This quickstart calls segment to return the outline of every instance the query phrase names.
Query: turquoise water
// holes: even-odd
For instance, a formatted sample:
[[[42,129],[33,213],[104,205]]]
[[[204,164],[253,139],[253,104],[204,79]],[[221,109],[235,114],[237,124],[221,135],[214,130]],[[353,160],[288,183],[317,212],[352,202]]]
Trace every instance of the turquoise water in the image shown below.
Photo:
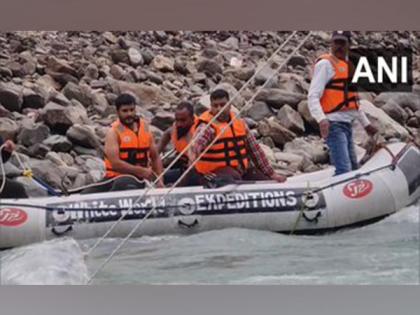
[[[117,256],[94,278],[93,284],[300,284],[419,284],[419,219],[420,205],[407,208],[381,222],[361,228],[323,236],[289,236],[268,232],[239,229],[229,229],[186,236],[147,237],[130,240]],[[84,257],[83,252],[93,245],[94,240],[77,242],[71,239],[61,239],[22,248],[1,252],[1,284],[83,284],[118,243],[119,239],[106,240],[90,257]]]

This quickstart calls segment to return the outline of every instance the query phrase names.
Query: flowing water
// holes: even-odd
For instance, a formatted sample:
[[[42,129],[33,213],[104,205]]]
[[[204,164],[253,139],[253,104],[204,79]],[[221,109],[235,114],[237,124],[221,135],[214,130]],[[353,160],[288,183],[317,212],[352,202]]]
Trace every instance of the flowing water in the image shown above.
[[[207,232],[188,236],[145,237],[131,240],[93,280],[93,284],[121,284],[125,283],[140,284],[419,284],[419,254],[419,219],[420,207],[419,202],[378,223],[361,228],[339,232],[323,236],[289,236],[268,232],[239,229],[231,229]],[[84,257],[83,252],[93,245],[95,240],[81,241],[77,242],[72,239],[65,238],[1,252],[1,284],[84,284],[118,243],[120,239],[107,239],[90,257]]]

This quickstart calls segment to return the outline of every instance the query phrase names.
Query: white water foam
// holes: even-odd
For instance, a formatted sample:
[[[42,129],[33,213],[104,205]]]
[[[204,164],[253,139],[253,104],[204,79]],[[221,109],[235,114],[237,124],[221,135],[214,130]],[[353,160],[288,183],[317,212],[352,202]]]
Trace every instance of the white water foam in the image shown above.
[[[1,285],[8,285],[13,284],[36,285],[77,284],[86,284],[88,277],[88,270],[84,260],[83,254],[78,244],[75,240],[68,238],[63,238],[50,241],[13,249],[2,254],[1,261]]]

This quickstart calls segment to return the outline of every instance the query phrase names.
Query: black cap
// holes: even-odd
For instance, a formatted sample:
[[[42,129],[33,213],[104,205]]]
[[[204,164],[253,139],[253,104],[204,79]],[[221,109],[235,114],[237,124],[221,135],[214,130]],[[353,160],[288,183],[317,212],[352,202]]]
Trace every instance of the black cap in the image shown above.
[[[341,39],[341,40],[345,40],[349,42],[350,42],[351,36],[351,32],[349,31],[334,31],[332,35],[332,40]]]

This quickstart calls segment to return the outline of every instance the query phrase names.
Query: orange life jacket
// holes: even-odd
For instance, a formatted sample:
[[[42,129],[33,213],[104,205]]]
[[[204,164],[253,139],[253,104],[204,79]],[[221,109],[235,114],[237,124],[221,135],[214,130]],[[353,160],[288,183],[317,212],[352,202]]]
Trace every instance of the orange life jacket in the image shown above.
[[[177,153],[181,153],[189,143],[192,139],[197,125],[198,125],[199,121],[198,117],[194,116],[194,123],[187,134],[184,136],[180,138],[178,138],[176,125],[175,122],[172,127],[171,137],[171,141],[173,146]],[[187,152],[182,157],[184,161],[188,161]]]
[[[325,59],[329,60],[333,67],[336,75],[328,82],[320,101],[322,108],[325,113],[330,113],[340,111],[356,110],[359,108],[358,103],[358,94],[355,92],[349,91],[349,83],[351,79],[350,77],[349,64],[345,61],[341,60],[330,54],[324,54],[319,57],[316,62]]]
[[[130,164],[145,167],[149,166],[151,138],[151,134],[142,119],[139,119],[138,124],[138,132],[137,134],[129,128],[125,126],[118,120],[112,124],[112,128],[118,136],[119,150],[119,155],[120,159]],[[111,162],[105,157],[106,178],[110,178],[115,177],[121,174],[113,170]]]
[[[229,123],[216,121],[210,125],[215,131],[215,135],[218,139],[195,165],[197,171],[202,174],[209,174],[220,168],[228,166],[235,168],[242,167],[245,171],[249,166],[249,162],[248,153],[245,144],[245,139],[247,134],[247,130],[245,122],[242,119],[236,118],[233,123],[222,132],[222,129]],[[208,111],[206,111],[199,117],[200,123],[208,124],[214,116]],[[231,121],[234,117],[231,112]]]

